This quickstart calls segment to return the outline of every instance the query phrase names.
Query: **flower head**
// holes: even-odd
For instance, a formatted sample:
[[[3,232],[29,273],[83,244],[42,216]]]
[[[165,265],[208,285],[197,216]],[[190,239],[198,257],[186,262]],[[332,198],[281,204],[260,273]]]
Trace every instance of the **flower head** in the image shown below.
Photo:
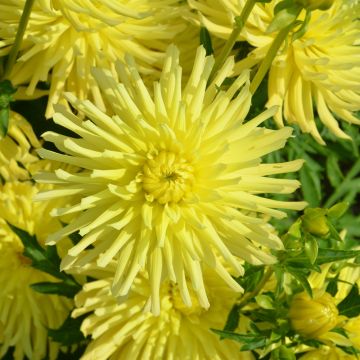
[[[360,36],[360,23],[357,17],[360,4],[356,3],[349,7],[341,0],[335,0],[331,8],[325,11],[313,11],[305,34],[292,42],[290,33],[287,43],[281,48],[270,69],[268,85],[268,107],[278,105],[279,109],[275,116],[275,120],[279,126],[283,126],[283,117],[289,123],[298,124],[302,131],[310,133],[319,143],[324,143],[316,126],[314,112],[315,108],[320,120],[334,135],[343,138],[350,138],[339,126],[337,119],[341,119],[349,123],[360,125],[360,120],[352,113],[360,110],[360,64],[359,47],[356,43]],[[240,40],[246,40],[256,49],[236,65],[235,73],[239,73],[244,68],[254,65],[263,59],[276,34],[268,34],[266,30],[273,19],[274,9],[279,0],[268,3],[256,5],[242,33]],[[190,0],[190,5],[201,12],[201,22],[214,34],[223,38],[228,37],[233,27],[233,17],[239,15],[246,0],[221,2],[213,0]],[[301,16],[305,16],[304,10]]]
[[[328,292],[317,292],[312,299],[307,293],[303,292],[294,296],[290,306],[289,315],[292,327],[300,334],[306,337],[313,338],[320,337],[336,326],[338,322],[338,311],[335,300]]]
[[[178,63],[179,55],[176,47],[170,46],[160,82],[154,82],[154,97],[150,96],[139,75],[132,58],[127,57],[127,66],[118,62],[117,69],[122,82],[117,84],[109,71],[96,69],[94,75],[115,115],[109,116],[88,101],[82,101],[67,93],[67,98],[75,108],[87,115],[85,122],[60,107],[54,117],[55,122],[76,132],[81,138],[70,138],[49,131],[42,136],[53,143],[63,154],[43,149],[38,153],[45,158],[79,166],[83,170],[76,173],[61,170],[36,175],[37,181],[57,184],[57,189],[37,195],[38,200],[76,195],[79,200],[70,207],[55,209],[53,215],[79,213],[74,221],[49,237],[48,243],[52,245],[68,234],[78,231],[84,238],[70,250],[61,265],[65,269],[82,266],[95,258],[99,266],[106,267],[113,258],[118,262],[112,289],[115,296],[126,296],[139,270],[146,268],[152,288],[151,299],[153,312],[158,313],[160,306],[159,290],[161,282],[169,279],[178,284],[183,302],[190,307],[192,303],[185,277],[188,276],[201,306],[205,308],[209,306],[202,275],[204,267],[211,267],[234,290],[241,291],[241,286],[231,277],[244,273],[239,258],[254,264],[273,263],[275,259],[265,248],[282,249],[282,242],[269,228],[265,219],[258,215],[264,214],[280,218],[286,215],[277,208],[302,209],[306,203],[278,201],[262,197],[261,193],[292,193],[299,185],[298,181],[267,177],[269,175],[295,171],[301,167],[302,160],[276,164],[260,164],[262,155],[283,147],[291,132],[290,128],[272,131],[257,126],[274,113],[272,108],[247,123],[242,123],[250,107],[249,72],[245,72],[224,92],[219,87],[232,70],[233,59],[229,59],[212,84],[206,87],[214,61],[213,57],[205,57],[205,48],[199,47],[192,74],[183,90],[181,82],[181,68]]]
[[[32,197],[38,192],[38,187],[29,182],[21,182],[13,181],[2,185],[0,191],[0,281],[1,285],[0,294],[0,358],[4,355],[10,347],[14,347],[14,359],[20,360],[26,357],[30,359],[44,359],[49,348],[50,359],[55,359],[59,348],[58,344],[48,341],[48,328],[58,328],[66,317],[70,308],[70,302],[59,296],[41,294],[31,289],[30,285],[34,283],[52,281],[56,280],[51,276],[31,267],[31,260],[23,255],[23,245],[19,239],[8,226],[6,222],[21,228],[32,234],[36,234],[37,238],[43,242],[48,233],[54,229],[60,227],[58,221],[50,217],[48,209],[49,204],[33,204]]]
[[[218,329],[223,327],[223,323],[235,299],[234,293],[223,287],[221,282],[211,274],[206,274],[211,286],[207,289],[213,304],[209,310],[204,310],[198,303],[192,291],[189,292],[193,299],[193,304],[191,308],[184,306],[177,289],[168,282],[164,283],[161,290],[161,303],[162,311],[158,317],[146,311],[147,305],[148,282],[142,274],[136,278],[132,291],[127,299],[118,303],[111,293],[112,278],[107,277],[85,284],[82,291],[75,298],[76,308],[72,313],[72,317],[88,314],[82,324],[81,329],[85,336],[91,335],[92,339],[83,356],[82,360],[95,359],[99,360],[110,359],[132,359],[136,360],[145,359],[221,359],[254,359],[248,353],[240,354],[238,345],[233,342],[219,339],[217,335],[211,332],[210,328]]]
[[[29,179],[28,169],[30,165],[37,161],[38,157],[34,154],[31,153],[32,148],[40,147],[40,144],[35,135],[29,123],[20,115],[14,112],[10,112],[10,117],[8,133],[4,138],[0,139],[0,176],[4,181],[17,180],[24,180]]]
[[[136,57],[141,72],[149,74],[160,69],[165,49],[175,36],[187,28],[181,17],[182,9],[177,0],[145,0],[127,1],[53,0],[41,0],[34,3],[22,44],[19,58],[10,75],[10,79],[14,85],[27,85],[26,94],[30,96],[35,92],[38,81],[51,81],[48,106],[46,116],[51,117],[53,113],[52,105],[63,100],[62,91],[72,91],[81,99],[92,98],[100,108],[105,108],[97,85],[89,74],[92,66],[102,66],[111,68],[116,59],[123,59],[126,52]],[[1,11],[0,16],[0,55],[8,54],[15,37],[25,0],[8,1],[0,0]]]

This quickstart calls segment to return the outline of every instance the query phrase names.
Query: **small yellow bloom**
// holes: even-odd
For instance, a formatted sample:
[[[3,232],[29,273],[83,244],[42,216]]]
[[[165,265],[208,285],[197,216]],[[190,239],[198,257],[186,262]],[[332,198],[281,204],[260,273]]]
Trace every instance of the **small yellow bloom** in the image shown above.
[[[307,352],[306,354],[300,357],[300,360],[356,360],[356,356],[347,354],[345,352],[338,348],[333,346],[334,347],[322,347],[319,349]]]
[[[36,90],[37,84],[41,81],[50,82],[49,99],[45,117],[53,116],[53,104],[64,101],[63,91],[72,91],[81,99],[92,98],[100,108],[104,109],[103,99],[96,83],[90,75],[90,71],[93,66],[103,66],[112,69],[115,75],[114,62],[118,59],[124,59],[125,53],[129,53],[136,58],[141,72],[145,74],[158,73],[163,61],[166,48],[187,26],[182,17],[184,7],[176,0],[141,0],[137,1],[89,0],[40,0],[34,2],[30,18],[21,47],[18,59],[9,78],[14,85],[27,85],[26,94],[31,97]],[[14,41],[25,0],[0,0],[0,56],[7,55]]]
[[[41,294],[29,288],[31,284],[41,282],[55,282],[55,278],[36,269],[32,268],[30,259],[23,255],[23,246],[20,240],[7,225],[6,221],[32,234],[36,234],[39,241],[44,242],[46,236],[55,228],[61,227],[58,221],[49,216],[49,204],[45,203],[40,204],[32,202],[32,198],[37,192],[39,187],[29,182],[19,182],[13,181],[0,186],[0,285],[0,358],[4,355],[10,347],[14,347],[14,359],[22,360],[25,356],[29,359],[44,359],[48,348],[50,359],[55,359],[60,345],[49,340],[47,328],[58,328],[66,318],[71,305],[70,301],[60,296]]]
[[[270,69],[268,81],[268,107],[276,105],[280,107],[274,118],[278,125],[283,127],[284,119],[289,123],[297,124],[303,132],[310,133],[319,143],[324,144],[315,122],[315,109],[320,120],[332,133],[341,138],[349,139],[349,136],[339,127],[338,118],[350,123],[360,125],[360,120],[356,117],[355,113],[360,110],[360,60],[358,43],[360,36],[360,23],[358,17],[360,6],[360,2],[346,2],[342,0],[334,0],[332,7],[325,11],[313,11],[305,34],[295,41],[291,41],[291,34],[285,45],[281,48]],[[256,4],[238,40],[247,40],[256,49],[236,65],[235,73],[241,73],[242,69],[258,64],[265,56],[277,33],[268,34],[266,30],[273,19],[274,8],[281,0],[275,0],[265,4]],[[232,30],[235,16],[239,16],[246,0],[230,0],[226,1],[208,0],[189,0],[189,5],[200,12],[200,21],[213,34],[221,38],[228,38]],[[304,19],[305,9],[299,17]]]
[[[71,315],[75,317],[87,314],[82,324],[81,329],[85,336],[91,335],[91,340],[81,360],[128,359],[135,360],[150,359],[178,360],[189,359],[214,360],[253,360],[254,358],[249,352],[240,353],[238,344],[228,340],[220,340],[218,336],[211,332],[210,328],[221,329],[236,297],[235,293],[224,287],[214,274],[207,273],[208,285],[207,292],[212,302],[212,307],[208,310],[204,310],[197,301],[194,292],[190,289],[190,295],[194,301],[192,307],[185,307],[177,288],[168,282],[164,283],[161,289],[161,306],[162,310],[158,317],[148,312],[149,308],[147,294],[150,290],[147,279],[142,275],[138,276],[133,284],[132,291],[126,299],[119,302],[111,295],[111,279],[104,274],[111,274],[111,268],[117,265],[112,262],[106,270],[97,270],[95,266],[90,266],[92,277],[102,273],[106,276],[84,285],[82,291],[75,297],[76,308]]]
[[[26,180],[30,178],[28,171],[30,165],[39,160],[38,157],[33,152],[33,148],[39,148],[40,144],[35,135],[29,123],[20,115],[14,112],[10,112],[9,128],[6,136],[0,140],[0,175],[5,181],[20,180]]]
[[[273,131],[257,126],[274,113],[274,108],[243,124],[251,102],[249,87],[249,71],[245,71],[227,91],[217,89],[232,70],[234,60],[230,57],[212,84],[206,86],[214,63],[213,56],[205,57],[205,48],[199,47],[192,73],[186,85],[182,86],[178,49],[170,46],[160,80],[154,84],[154,96],[150,95],[138,72],[133,59],[128,56],[126,65],[117,62],[117,68],[121,83],[116,82],[110,71],[94,69],[95,78],[111,106],[107,115],[89,101],[82,101],[70,94],[65,95],[75,108],[87,115],[85,122],[60,107],[54,118],[55,122],[78,133],[81,138],[70,138],[49,131],[42,136],[53,143],[63,154],[41,149],[38,154],[45,158],[79,166],[83,170],[77,173],[61,170],[36,176],[37,181],[57,184],[57,189],[37,195],[38,201],[77,195],[71,207],[54,209],[53,215],[76,214],[73,222],[49,237],[48,244],[54,244],[68,234],[78,231],[84,238],[69,251],[62,263],[62,268],[80,267],[94,259],[100,267],[106,267],[113,258],[118,263],[112,289],[115,296],[126,296],[137,273],[146,268],[152,288],[151,305],[153,313],[160,313],[159,291],[161,282],[170,280],[178,284],[183,301],[189,307],[192,303],[184,277],[189,276],[200,305],[205,308],[209,307],[202,274],[204,267],[211,267],[235,291],[243,291],[231,275],[240,275],[244,272],[239,258],[254,264],[272,263],[276,259],[263,248],[281,249],[283,245],[278,236],[272,233],[261,214],[282,218],[287,215],[277,208],[299,210],[307,203],[278,201],[262,197],[263,192],[290,194],[300,186],[299,181],[268,177],[273,174],[297,171],[302,165],[302,160],[276,164],[261,164],[261,156],[283,147],[292,130],[288,128]],[[226,262],[228,269],[216,258],[217,253]]]
[[[293,329],[304,337],[313,338],[320,337],[336,326],[338,322],[338,312],[334,298],[328,293],[315,292],[313,299],[307,293],[303,292],[294,296],[290,305],[289,316]]]

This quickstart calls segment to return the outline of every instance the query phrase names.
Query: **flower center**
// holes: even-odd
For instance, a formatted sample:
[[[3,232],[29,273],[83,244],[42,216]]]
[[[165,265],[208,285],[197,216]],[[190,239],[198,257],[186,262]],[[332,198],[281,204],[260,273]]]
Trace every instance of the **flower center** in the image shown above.
[[[192,304],[191,308],[184,304],[183,300],[177,287],[171,286],[170,289],[170,296],[173,308],[178,311],[182,314],[187,317],[193,315],[199,315],[205,311],[200,305],[198,300],[192,289],[189,289],[190,296]]]
[[[161,204],[172,202],[176,203],[182,200],[186,194],[191,193],[194,182],[194,170],[187,160],[176,154],[171,152],[161,151],[155,156],[151,156],[145,164],[143,168],[143,188],[151,201],[155,199]]]

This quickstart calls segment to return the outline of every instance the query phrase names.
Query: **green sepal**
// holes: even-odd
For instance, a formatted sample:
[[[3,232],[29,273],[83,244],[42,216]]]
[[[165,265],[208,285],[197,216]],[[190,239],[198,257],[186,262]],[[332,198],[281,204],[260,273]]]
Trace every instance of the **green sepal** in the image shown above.
[[[296,358],[295,354],[293,350],[283,345],[279,346],[279,347],[272,351],[270,360],[296,360]]]
[[[306,32],[308,28],[309,23],[311,19],[311,11],[307,11],[306,14],[304,21],[301,22],[301,26],[300,27],[297,31],[293,33],[292,37],[292,41],[294,41],[302,37]]]
[[[291,6],[287,6],[276,12],[274,17],[272,21],[266,30],[266,33],[272,33],[280,30],[285,28],[289,26],[296,21],[297,18],[301,10],[301,7],[296,4],[293,4],[291,1]]]

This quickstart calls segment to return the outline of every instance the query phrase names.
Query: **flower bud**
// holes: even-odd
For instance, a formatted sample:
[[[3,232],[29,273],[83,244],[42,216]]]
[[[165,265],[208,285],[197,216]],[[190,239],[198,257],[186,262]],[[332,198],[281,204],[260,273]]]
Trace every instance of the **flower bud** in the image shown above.
[[[324,236],[328,234],[330,230],[328,225],[327,222],[326,215],[326,211],[325,209],[317,208],[310,208],[306,209],[304,214],[302,218],[303,222],[304,229],[313,235]]]
[[[326,10],[330,8],[333,5],[334,1],[335,0],[300,0],[300,2],[304,8],[305,8],[308,10]]]
[[[336,326],[338,322],[338,310],[335,303],[335,299],[328,293],[317,292],[312,299],[307,293],[303,292],[294,296],[289,311],[289,316],[293,329],[303,336],[310,338],[316,338],[324,334]]]

